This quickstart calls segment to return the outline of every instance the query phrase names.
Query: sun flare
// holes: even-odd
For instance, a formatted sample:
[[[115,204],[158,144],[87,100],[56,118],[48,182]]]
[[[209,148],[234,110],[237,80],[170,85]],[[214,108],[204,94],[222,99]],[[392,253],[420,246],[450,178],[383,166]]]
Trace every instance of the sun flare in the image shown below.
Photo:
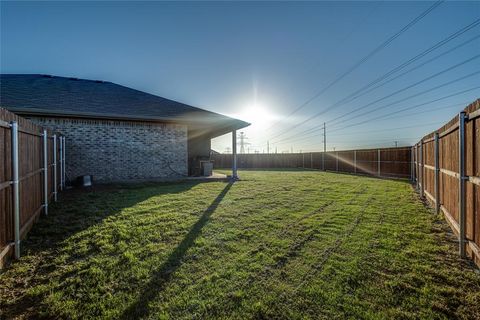
[[[249,122],[253,126],[264,129],[274,121],[274,116],[265,106],[256,104],[245,107],[238,115],[238,117],[243,120]]]

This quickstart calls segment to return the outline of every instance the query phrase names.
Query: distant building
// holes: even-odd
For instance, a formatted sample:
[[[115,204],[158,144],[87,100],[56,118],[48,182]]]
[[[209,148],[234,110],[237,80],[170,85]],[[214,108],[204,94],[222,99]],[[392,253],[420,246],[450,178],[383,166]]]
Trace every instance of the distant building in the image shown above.
[[[71,179],[84,175],[93,175],[95,180],[104,182],[134,180],[176,178],[200,174],[200,161],[209,159],[211,150],[211,139],[249,125],[245,122],[212,112],[109,82],[43,75],[27,75],[5,74],[0,76],[0,106],[29,119],[38,124],[63,133],[66,137],[66,175]]]

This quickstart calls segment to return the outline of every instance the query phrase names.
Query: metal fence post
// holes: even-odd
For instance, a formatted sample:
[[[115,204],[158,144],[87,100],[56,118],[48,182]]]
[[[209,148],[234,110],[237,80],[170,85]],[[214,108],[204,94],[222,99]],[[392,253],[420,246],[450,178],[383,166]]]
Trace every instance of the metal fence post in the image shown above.
[[[63,169],[62,173],[63,177],[63,183],[65,188],[66,186],[66,140],[65,136],[62,137],[63,141],[63,157],[62,155],[63,163]]]
[[[466,250],[465,246],[466,242],[466,230],[465,232],[466,223],[465,188],[465,179],[468,177],[465,177],[465,120],[466,115],[465,112],[460,112],[459,115],[459,252],[461,257],[464,258],[466,257]]]
[[[325,168],[325,150],[322,154],[322,169],[323,171],[327,170]]]
[[[59,138],[59,154],[60,172],[60,190],[63,191],[63,138],[61,135]]]
[[[356,175],[357,171],[357,161],[356,154],[356,150],[354,150],[354,172]]]
[[[48,139],[47,130],[43,130],[43,149],[44,175],[44,211],[45,215],[48,215],[48,164],[47,141]]]
[[[420,179],[419,181],[420,174],[419,167],[419,153],[418,142],[415,146],[415,166],[416,174],[415,172],[416,187],[417,191],[419,188]]]
[[[302,153],[302,168],[305,169],[305,155],[306,154]]]
[[[335,153],[336,161],[336,170],[338,173],[339,168],[338,163],[338,152]]]
[[[311,153],[310,156],[310,166],[312,170],[313,168],[313,153]]]
[[[419,168],[419,174],[421,182],[420,183],[420,196],[423,197],[424,197],[424,166],[423,147],[423,138],[420,142],[420,146],[419,161],[420,159]]]
[[[57,186],[58,188],[57,181],[57,137],[55,133],[53,136],[53,174],[53,182],[54,192],[53,190],[54,198],[55,203],[57,200]]]
[[[435,184],[435,202],[436,214],[440,214],[440,199],[439,178],[440,171],[439,162],[439,135],[436,131],[434,134],[434,142],[435,172],[434,180]]]
[[[12,152],[11,156],[12,162],[12,183],[13,191],[12,189],[13,203],[14,227],[14,245],[15,257],[17,260],[20,256],[20,211],[19,188],[19,158],[18,125],[14,120],[11,124],[11,148]]]
[[[381,165],[380,160],[381,162],[380,155],[380,149],[378,149],[377,152],[377,156],[378,172],[378,176],[381,176]]]
[[[411,181],[413,185],[414,182],[414,148],[412,145],[411,150],[411,154],[410,169]]]
[[[238,179],[237,168],[237,137],[236,130],[233,130],[232,133],[232,177],[234,180]]]

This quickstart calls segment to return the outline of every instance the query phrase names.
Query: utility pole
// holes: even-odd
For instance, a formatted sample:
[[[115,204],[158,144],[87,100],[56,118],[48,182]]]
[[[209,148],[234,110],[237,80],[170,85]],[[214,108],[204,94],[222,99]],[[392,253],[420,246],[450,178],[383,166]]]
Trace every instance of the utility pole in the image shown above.
[[[269,141],[267,141],[267,153],[271,153],[268,151],[270,150]]]
[[[324,138],[323,136],[324,140],[323,138],[324,148],[324,152],[326,152],[326,124],[324,121],[323,130],[323,134]]]
[[[278,151],[276,146],[275,149],[275,154],[277,154],[277,150]]]
[[[395,143],[395,147],[398,147],[398,141],[394,141]]]
[[[291,146],[291,153],[293,153],[293,146]]]
[[[324,121],[323,128],[323,139],[324,149],[322,155],[322,170],[326,170],[325,164],[326,148],[326,124]]]

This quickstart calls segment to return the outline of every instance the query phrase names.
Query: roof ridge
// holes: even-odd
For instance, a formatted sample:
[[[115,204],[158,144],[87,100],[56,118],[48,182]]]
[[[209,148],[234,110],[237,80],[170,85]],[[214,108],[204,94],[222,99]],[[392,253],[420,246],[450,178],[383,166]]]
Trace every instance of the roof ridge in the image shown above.
[[[206,109],[195,107],[186,103],[173,100],[154,94],[120,84],[106,81],[40,74],[8,74],[2,73],[0,84],[2,93],[0,97],[2,107],[26,114],[30,113],[60,116],[64,115],[86,117],[117,117],[129,119],[152,121],[178,121],[201,124],[205,126],[229,123],[235,127],[240,128],[248,125],[248,123]]]

